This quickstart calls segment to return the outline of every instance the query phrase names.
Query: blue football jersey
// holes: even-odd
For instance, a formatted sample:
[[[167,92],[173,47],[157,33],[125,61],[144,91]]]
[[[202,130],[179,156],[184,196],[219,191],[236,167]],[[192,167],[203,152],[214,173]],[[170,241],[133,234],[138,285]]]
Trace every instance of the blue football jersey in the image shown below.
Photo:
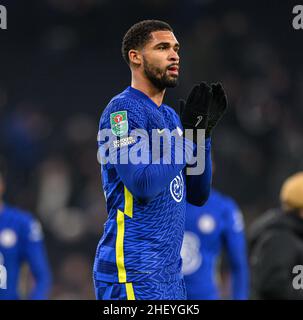
[[[230,198],[212,189],[209,199],[203,207],[194,206],[188,203],[186,210],[186,224],[184,240],[182,248],[183,267],[182,268],[188,294],[188,299],[218,299],[219,295],[216,278],[216,266],[221,249],[225,249],[228,256],[231,268],[233,299],[246,299],[248,296],[248,270],[246,248],[246,244],[242,214],[234,201]]]
[[[48,295],[50,287],[50,272],[42,237],[41,225],[33,219],[31,215],[10,206],[4,205],[3,209],[0,213],[0,264],[5,267],[7,279],[6,278],[5,288],[0,289],[0,299],[8,299],[13,300],[21,298],[18,291],[20,269],[23,263],[27,263],[29,266],[35,280],[34,287],[29,297],[25,298],[34,299],[46,299]]]
[[[123,283],[145,281],[149,280],[167,282],[179,281],[182,277],[181,270],[182,263],[180,253],[183,238],[186,206],[185,197],[186,192],[185,177],[183,170],[185,165],[181,166],[179,172],[175,172],[167,185],[157,192],[150,201],[144,204],[131,193],[131,185],[127,185],[127,181],[123,181],[114,164],[101,164],[102,182],[106,200],[108,217],[104,227],[104,233],[98,245],[94,267],[94,279],[113,283],[118,282]],[[129,134],[133,129],[145,129],[151,138],[153,129],[182,130],[182,126],[179,117],[173,109],[164,104],[158,107],[150,98],[140,91],[129,86],[125,91],[113,98],[105,109],[101,117],[99,129],[111,129],[115,135],[119,135],[122,131]],[[153,175],[150,179],[158,179],[160,185],[161,176]],[[115,122],[120,123],[120,127],[115,127]],[[98,147],[102,147],[104,142],[100,142]]]

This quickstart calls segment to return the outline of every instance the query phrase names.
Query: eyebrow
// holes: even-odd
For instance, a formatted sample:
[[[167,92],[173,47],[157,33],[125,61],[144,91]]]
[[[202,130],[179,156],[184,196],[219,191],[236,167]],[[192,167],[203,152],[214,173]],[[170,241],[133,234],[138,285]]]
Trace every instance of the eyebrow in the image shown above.
[[[170,42],[161,42],[157,44],[153,47],[155,48],[159,46],[164,45],[165,47],[169,47],[170,46]],[[180,48],[180,44],[177,42],[172,46],[175,47]]]

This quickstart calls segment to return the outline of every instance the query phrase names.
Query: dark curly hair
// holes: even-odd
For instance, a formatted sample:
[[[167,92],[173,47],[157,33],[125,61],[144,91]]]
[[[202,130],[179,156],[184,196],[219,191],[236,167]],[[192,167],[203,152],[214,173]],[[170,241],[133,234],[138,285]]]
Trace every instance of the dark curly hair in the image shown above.
[[[157,31],[169,31],[173,32],[173,30],[169,24],[165,22],[157,20],[143,20],[133,25],[127,32],[123,38],[122,45],[122,55],[125,61],[129,64],[129,58],[128,54],[131,49],[139,49],[144,47],[147,42],[151,39],[151,33]]]

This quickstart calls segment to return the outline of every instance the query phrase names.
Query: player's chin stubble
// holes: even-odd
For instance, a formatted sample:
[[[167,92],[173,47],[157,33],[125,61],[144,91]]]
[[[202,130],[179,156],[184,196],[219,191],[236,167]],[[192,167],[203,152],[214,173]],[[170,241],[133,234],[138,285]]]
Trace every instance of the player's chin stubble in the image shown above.
[[[142,58],[144,59],[144,71],[146,76],[157,89],[163,90],[166,88],[173,88],[177,86],[178,84],[178,77],[171,77],[167,75],[168,68],[167,70],[167,68],[163,70],[152,65],[152,64],[148,63],[146,59]]]

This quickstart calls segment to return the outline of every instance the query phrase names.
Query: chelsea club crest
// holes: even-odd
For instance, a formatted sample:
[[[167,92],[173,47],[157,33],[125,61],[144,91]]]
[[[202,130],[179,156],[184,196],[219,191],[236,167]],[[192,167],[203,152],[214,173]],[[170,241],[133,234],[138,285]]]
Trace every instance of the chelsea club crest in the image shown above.
[[[170,191],[173,198],[178,203],[182,201],[184,192],[184,182],[182,174],[182,172],[178,175],[171,181],[170,186]]]

